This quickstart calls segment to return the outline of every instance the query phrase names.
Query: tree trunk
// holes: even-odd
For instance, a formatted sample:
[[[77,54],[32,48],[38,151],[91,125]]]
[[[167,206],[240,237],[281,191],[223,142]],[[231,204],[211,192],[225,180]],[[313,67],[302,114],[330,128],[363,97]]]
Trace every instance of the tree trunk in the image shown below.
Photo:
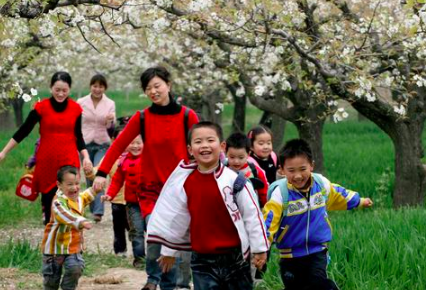
[[[20,127],[23,123],[23,108],[24,102],[22,98],[15,98],[12,100],[12,104],[15,118],[15,123],[17,127]]]
[[[273,137],[272,139],[274,151],[278,152],[281,148],[283,143],[283,139],[285,134],[286,120],[275,114],[273,114],[272,117],[272,125],[271,129]]]
[[[396,133],[391,135],[395,150],[395,183],[393,201],[394,206],[397,207],[408,205],[413,206],[418,205],[422,205],[424,200],[426,174],[423,168],[421,159],[423,155],[423,150],[421,144],[421,133],[423,130],[423,123],[412,122],[408,123],[402,122],[398,122],[396,125],[392,126]]]
[[[419,98],[410,99],[408,106],[406,118],[394,118],[378,114],[374,109],[370,108],[373,104],[357,102],[352,103],[352,106],[382,129],[392,140],[395,150],[395,182],[393,196],[393,203],[394,207],[399,207],[407,205],[423,205],[425,190],[426,173],[423,168],[421,160],[424,154],[421,138],[424,126],[425,119],[425,115],[421,110],[423,107],[421,98],[425,94],[419,94]]]
[[[259,122],[259,124],[265,126],[269,128],[271,128],[272,124],[271,115],[272,117],[272,112],[267,111],[263,111],[263,113]]]
[[[320,173],[325,173],[323,152],[322,147],[322,136],[323,132],[324,120],[318,120],[315,122],[294,122],[297,128],[299,134],[299,138],[303,139],[308,142],[310,146],[313,154],[314,166],[314,171]]]
[[[14,124],[12,115],[10,111],[6,109],[7,110],[4,110],[0,111],[0,131],[11,130],[16,128]]]
[[[245,124],[246,108],[247,98],[245,95],[241,97],[240,97],[233,95],[234,103],[234,108],[232,124],[232,132],[245,132]]]

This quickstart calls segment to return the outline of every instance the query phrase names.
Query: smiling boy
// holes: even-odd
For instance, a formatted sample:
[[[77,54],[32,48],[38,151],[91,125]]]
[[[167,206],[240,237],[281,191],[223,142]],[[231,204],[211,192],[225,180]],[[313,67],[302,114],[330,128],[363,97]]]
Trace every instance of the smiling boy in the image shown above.
[[[313,173],[314,163],[310,146],[303,139],[294,139],[287,142],[279,154],[280,164],[279,173],[287,177],[271,184],[272,193],[264,208],[264,217],[270,241],[274,241],[280,253],[280,272],[286,290],[327,290],[338,289],[334,282],[327,277],[326,271],[328,259],[328,243],[332,238],[331,226],[328,219],[327,210],[348,210],[359,208],[371,207],[373,203],[370,198],[361,198],[358,193],[344,188],[340,185],[334,184],[320,174]]]
[[[238,174],[219,163],[219,157],[225,146],[223,139],[222,129],[216,124],[209,122],[201,122],[193,126],[189,134],[189,152],[197,162],[189,165],[181,162],[166,182],[148,225],[148,242],[163,244],[159,261],[164,271],[169,270],[174,263],[174,259],[178,254],[177,250],[192,251],[191,266],[195,290],[216,289],[239,289],[244,290],[253,288],[253,283],[250,272],[249,256],[251,251],[254,257],[252,263],[259,268],[263,266],[266,260],[266,252],[268,248],[268,243],[261,215],[252,186],[249,182],[234,198],[232,189]]]
[[[60,285],[62,289],[71,290],[77,288],[78,282],[84,268],[84,261],[81,254],[83,241],[82,234],[83,229],[91,229],[92,225],[84,216],[84,208],[93,201],[97,193],[91,188],[80,193],[80,180],[79,171],[76,167],[70,166],[62,166],[57,173],[57,182],[58,190],[52,202],[52,214],[50,220],[46,226],[42,243],[43,261],[42,272],[44,280],[43,283],[45,290],[58,290]],[[65,270],[62,276],[62,269]]]

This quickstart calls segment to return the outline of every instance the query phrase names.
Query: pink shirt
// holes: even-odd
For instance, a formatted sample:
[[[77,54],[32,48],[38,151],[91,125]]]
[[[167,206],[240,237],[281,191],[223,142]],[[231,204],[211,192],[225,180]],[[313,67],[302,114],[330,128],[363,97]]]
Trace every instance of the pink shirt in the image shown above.
[[[77,100],[77,103],[81,106],[83,110],[82,117],[82,131],[84,140],[86,144],[93,142],[100,145],[101,144],[108,143],[112,142],[107,132],[107,127],[108,129],[111,125],[110,121],[107,125],[106,116],[111,113],[115,113],[115,102],[110,99],[104,94],[101,99],[95,108],[92,100],[90,94],[84,97]]]

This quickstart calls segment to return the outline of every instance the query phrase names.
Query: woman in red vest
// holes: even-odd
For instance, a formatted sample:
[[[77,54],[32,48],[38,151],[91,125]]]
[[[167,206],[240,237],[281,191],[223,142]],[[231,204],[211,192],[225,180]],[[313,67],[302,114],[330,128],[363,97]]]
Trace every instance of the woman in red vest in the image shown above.
[[[186,139],[186,133],[194,124],[198,123],[198,117],[194,111],[178,104],[171,95],[171,84],[170,73],[163,67],[148,68],[141,76],[142,89],[152,102],[150,107],[136,113],[129,121],[123,131],[113,143],[107,152],[98,170],[93,186],[96,187],[105,185],[107,175],[115,161],[137,135],[141,134],[144,142],[141,161],[141,188],[139,196],[141,211],[146,223],[147,222],[166,180],[182,159],[188,160],[188,155]],[[148,283],[142,289],[154,290],[159,283],[163,290],[174,289],[176,283],[173,271],[162,275],[161,271],[156,260],[160,257],[160,246],[152,243],[147,249],[146,269],[148,276]]]
[[[59,168],[65,165],[80,167],[79,156],[79,151],[83,156],[83,168],[86,170],[91,170],[92,166],[83,138],[81,128],[81,122],[82,110],[80,106],[69,97],[70,90],[72,82],[71,76],[66,72],[56,72],[52,77],[50,86],[52,96],[37,103],[23,124],[12,137],[0,153],[0,161],[2,161],[11,150],[27,137],[37,123],[40,123],[39,131],[40,133],[40,144],[36,154],[36,164],[33,179],[33,191],[42,193],[41,199],[45,225],[50,220],[51,204],[57,190],[56,181],[56,175]]]

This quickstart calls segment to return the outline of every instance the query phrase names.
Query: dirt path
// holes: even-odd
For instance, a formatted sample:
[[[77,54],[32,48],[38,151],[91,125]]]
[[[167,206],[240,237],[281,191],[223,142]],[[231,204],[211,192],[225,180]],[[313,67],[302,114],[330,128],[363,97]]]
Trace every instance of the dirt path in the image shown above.
[[[110,290],[114,289],[127,290],[140,290],[146,281],[146,275],[145,271],[138,270],[131,268],[109,268],[105,273],[97,274],[92,277],[84,277],[80,279],[78,290]],[[113,235],[112,227],[111,208],[110,204],[105,204],[105,213],[104,218],[101,223],[95,224],[91,230],[85,231],[84,235],[87,248],[86,252],[99,253],[112,253]],[[16,269],[9,268],[5,269],[0,269],[0,290],[29,289],[42,289],[42,279],[41,275],[31,274],[25,274]],[[25,239],[29,241],[31,245],[36,246],[40,244],[43,236],[43,227],[38,228],[16,229],[0,230],[0,243],[5,243],[11,238],[16,239]],[[132,249],[129,243],[127,249]]]

